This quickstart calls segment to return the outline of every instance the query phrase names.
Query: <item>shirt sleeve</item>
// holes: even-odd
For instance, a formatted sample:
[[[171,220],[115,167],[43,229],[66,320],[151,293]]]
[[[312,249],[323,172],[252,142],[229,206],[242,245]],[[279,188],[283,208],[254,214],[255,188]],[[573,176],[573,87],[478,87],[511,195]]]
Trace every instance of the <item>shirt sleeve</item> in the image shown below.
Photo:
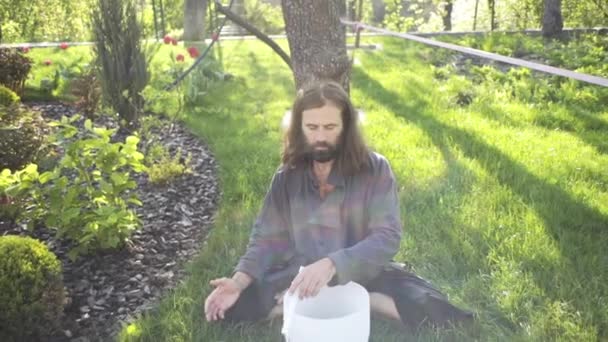
[[[265,272],[290,249],[289,226],[289,207],[285,179],[285,173],[279,170],[273,177],[270,187],[266,194],[262,209],[253,226],[248,245],[245,253],[240,259],[234,271],[244,272],[258,281],[261,280]]]
[[[378,274],[369,275],[370,273],[379,272],[384,266],[390,262],[398,251],[402,234],[402,227],[400,218],[399,201],[395,177],[387,160],[382,157],[377,165],[378,169],[372,176],[370,194],[367,207],[368,211],[368,235],[363,239],[351,247],[339,250],[328,255],[335,265],[336,271],[336,284],[344,284],[350,281],[360,282],[362,280],[368,280]]]

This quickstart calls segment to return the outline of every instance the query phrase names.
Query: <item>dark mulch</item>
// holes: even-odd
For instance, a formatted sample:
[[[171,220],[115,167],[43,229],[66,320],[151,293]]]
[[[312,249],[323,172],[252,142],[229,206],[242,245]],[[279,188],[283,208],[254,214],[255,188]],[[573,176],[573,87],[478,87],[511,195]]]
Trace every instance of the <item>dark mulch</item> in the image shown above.
[[[139,314],[151,309],[168,290],[176,286],[184,277],[184,264],[198,254],[202,242],[213,222],[220,193],[216,176],[216,163],[207,146],[181,126],[175,125],[170,129],[168,121],[165,126],[154,131],[155,137],[171,152],[181,149],[183,156],[191,155],[190,173],[182,176],[166,185],[156,185],[149,182],[146,176],[135,176],[138,183],[137,193],[144,205],[135,209],[142,221],[142,229],[134,234],[128,246],[118,251],[110,251],[84,256],[73,262],[67,258],[70,242],[54,239],[52,231],[44,227],[38,227],[32,232],[14,224],[0,221],[0,235],[17,234],[32,236],[45,242],[62,262],[68,301],[62,321],[62,330],[49,341],[110,341],[121,328]],[[27,105],[40,111],[46,119],[59,119],[62,115],[73,116],[77,111],[68,105],[60,103],[31,103]],[[116,127],[116,121],[106,116],[94,121],[97,126]],[[118,132],[116,139],[124,138],[124,134]]]

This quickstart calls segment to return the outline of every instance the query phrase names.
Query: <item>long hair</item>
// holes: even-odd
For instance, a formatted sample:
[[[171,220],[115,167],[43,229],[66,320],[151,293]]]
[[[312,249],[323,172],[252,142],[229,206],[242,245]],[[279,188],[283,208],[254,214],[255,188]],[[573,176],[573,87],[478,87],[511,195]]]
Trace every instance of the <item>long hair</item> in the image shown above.
[[[363,139],[357,124],[358,120],[358,114],[351,102],[348,95],[338,83],[331,81],[320,81],[298,91],[297,97],[292,108],[290,124],[284,138],[282,157],[283,164],[291,168],[300,167],[308,164],[310,160],[308,156],[305,137],[302,130],[302,117],[303,111],[322,107],[329,103],[341,109],[342,129],[338,144],[340,146],[339,153],[334,162],[334,167],[337,167],[337,171],[344,176],[354,175],[368,166],[369,160],[369,149]]]

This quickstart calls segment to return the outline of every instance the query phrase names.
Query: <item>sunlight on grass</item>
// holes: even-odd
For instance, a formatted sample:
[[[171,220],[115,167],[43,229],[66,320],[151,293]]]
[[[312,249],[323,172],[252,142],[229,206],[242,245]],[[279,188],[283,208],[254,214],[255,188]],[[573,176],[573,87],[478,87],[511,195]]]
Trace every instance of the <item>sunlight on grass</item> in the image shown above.
[[[477,76],[465,76],[446,66],[430,66],[435,51],[393,39],[365,38],[365,43],[382,42],[384,51],[355,52],[361,64],[352,71],[352,96],[356,106],[366,113],[364,131],[372,147],[389,158],[399,182],[404,234],[397,260],[410,262],[416,271],[444,290],[454,302],[478,312],[479,321],[469,329],[404,331],[384,321],[373,320],[371,341],[506,340],[567,340],[590,341],[608,337],[608,260],[605,253],[608,237],[603,233],[608,224],[608,146],[606,142],[608,112],[598,102],[607,95],[601,90],[563,82],[554,87],[524,71],[511,71],[505,76],[484,68]],[[280,322],[235,325],[205,323],[202,313],[202,302],[209,291],[208,280],[230,274],[248,239],[250,229],[279,158],[282,116],[290,105],[294,95],[292,75],[280,59],[258,41],[222,42],[222,52],[214,55],[235,78],[217,85],[196,108],[187,109],[184,120],[193,131],[209,144],[219,164],[222,198],[218,216],[199,257],[188,266],[189,275],[183,284],[165,298],[156,310],[136,322],[141,341],[279,341]],[[583,99],[582,103],[558,101],[561,96]],[[159,55],[158,68],[168,68],[166,58]],[[121,340],[127,340],[129,327],[124,329]],[[499,39],[485,44],[495,49]],[[536,96],[546,96],[543,101],[535,101]],[[164,108],[173,109],[170,100]]]

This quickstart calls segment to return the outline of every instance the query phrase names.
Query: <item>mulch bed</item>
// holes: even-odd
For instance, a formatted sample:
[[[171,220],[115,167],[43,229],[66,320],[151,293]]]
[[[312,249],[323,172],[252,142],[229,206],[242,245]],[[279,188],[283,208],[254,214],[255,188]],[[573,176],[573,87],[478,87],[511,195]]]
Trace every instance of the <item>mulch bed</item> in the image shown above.
[[[221,193],[218,186],[216,162],[208,147],[184,128],[176,124],[169,130],[170,123],[166,121],[164,127],[154,130],[155,137],[172,153],[181,148],[182,156],[191,155],[190,173],[183,175],[166,185],[157,185],[150,183],[145,175],[134,176],[138,184],[137,193],[144,205],[134,208],[142,221],[142,229],[133,234],[130,243],[124,249],[82,256],[73,263],[66,255],[71,246],[69,242],[55,239],[51,230],[41,226],[30,232],[21,226],[0,221],[0,235],[15,234],[32,236],[46,243],[62,262],[68,302],[62,322],[62,330],[48,341],[107,341],[115,337],[123,325],[131,321],[138,315],[154,307],[161,296],[177,285],[185,276],[184,264],[193,258],[199,251],[203,240],[212,225]],[[26,104],[31,108],[40,111],[45,119],[59,119],[62,115],[71,116],[77,113],[73,107],[59,102]],[[117,128],[116,121],[104,115],[93,124]],[[84,120],[80,120],[77,125],[83,126]]]

